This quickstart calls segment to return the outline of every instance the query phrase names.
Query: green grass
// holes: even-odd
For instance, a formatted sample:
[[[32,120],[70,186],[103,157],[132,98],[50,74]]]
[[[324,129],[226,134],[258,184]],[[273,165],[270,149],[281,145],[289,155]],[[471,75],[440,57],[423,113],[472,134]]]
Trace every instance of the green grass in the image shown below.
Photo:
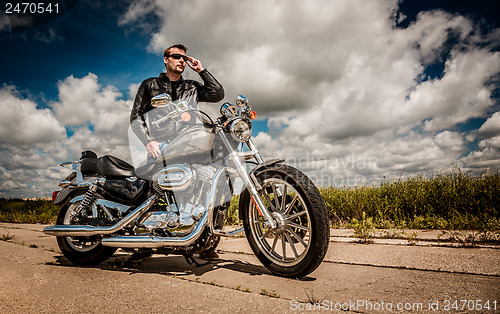
[[[55,222],[59,210],[59,206],[54,205],[51,200],[32,200],[10,199],[0,199],[0,221],[4,222],[21,223],[51,223]]]
[[[228,224],[233,225],[240,224],[238,208],[239,206],[239,196],[233,196],[230,206],[227,211],[225,223]]]
[[[0,237],[0,241],[9,241],[13,239],[14,237],[14,235],[10,235],[9,233],[5,234],[2,234]]]
[[[500,173],[486,173],[476,176],[461,172],[458,168],[448,173],[439,173],[429,178],[422,176],[396,181],[385,181],[379,186],[362,187],[324,188],[320,190],[328,209],[330,218],[334,225],[342,226],[350,223],[354,220],[359,221],[363,220],[363,213],[372,219],[376,227],[383,228],[397,227],[423,229],[479,229],[496,230],[500,229]]]

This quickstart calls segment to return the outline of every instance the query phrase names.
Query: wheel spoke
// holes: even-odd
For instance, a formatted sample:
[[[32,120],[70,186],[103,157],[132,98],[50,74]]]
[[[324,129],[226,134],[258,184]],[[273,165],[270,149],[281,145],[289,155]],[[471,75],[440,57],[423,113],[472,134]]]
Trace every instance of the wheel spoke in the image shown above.
[[[256,250],[260,250],[264,256],[271,263],[284,267],[293,267],[301,264],[308,255],[318,253],[311,250],[314,244],[311,239],[312,233],[316,231],[313,228],[315,217],[311,216],[310,211],[307,207],[302,195],[303,188],[300,182],[294,181],[286,181],[272,173],[270,175],[262,178],[261,184],[262,188],[259,192],[259,196],[266,206],[274,219],[276,219],[277,227],[273,229],[269,227],[264,219],[257,214],[257,209],[253,207],[249,214],[251,231],[257,246]]]
[[[271,233],[272,233],[271,229],[270,229],[266,231],[260,238],[261,241],[267,236]]]
[[[271,250],[270,252],[272,256],[274,252],[275,254],[275,248],[278,240],[278,236],[277,234],[274,238]]]
[[[282,198],[281,199],[281,207],[280,212],[285,212],[286,208],[287,191],[287,185],[284,185]]]
[[[265,220],[264,220],[257,219],[253,221],[255,225],[256,224],[262,224],[266,222]]]
[[[287,233],[285,233],[286,238],[291,247],[294,254],[297,259],[299,256],[297,252],[294,244],[289,234]]]
[[[264,189],[263,194],[264,196],[271,207],[272,207],[272,211],[277,211],[276,207],[275,206],[271,200],[269,196]]]
[[[295,220],[294,219],[304,215],[307,214],[307,211],[301,211],[303,212],[296,213],[292,215],[291,215],[285,219],[291,220]]]
[[[309,228],[292,222],[289,222],[288,225],[289,226],[299,229],[307,231],[309,231]]]
[[[306,249],[307,247],[307,245],[300,236],[291,229],[288,229],[288,230],[297,241],[299,241]]]
[[[296,194],[292,201],[290,203],[288,207],[289,208],[286,208],[285,214],[288,214],[290,211],[294,206],[298,198],[298,194]]]
[[[275,204],[275,208],[277,212],[279,207],[279,204],[278,195],[276,187],[276,185],[272,183],[271,185],[273,192]]]
[[[286,259],[286,245],[285,238],[284,234],[281,234],[281,238],[280,236],[282,243],[282,251],[283,249],[282,261],[285,261]]]

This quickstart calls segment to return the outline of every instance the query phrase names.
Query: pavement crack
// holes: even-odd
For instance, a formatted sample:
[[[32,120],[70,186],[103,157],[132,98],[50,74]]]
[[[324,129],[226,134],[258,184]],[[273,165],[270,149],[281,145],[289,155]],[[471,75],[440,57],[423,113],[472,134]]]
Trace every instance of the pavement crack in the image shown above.
[[[238,291],[244,293],[250,293],[254,295],[259,295],[271,298],[280,299],[289,301],[293,300],[291,298],[283,297],[277,294],[274,290],[270,292],[262,288],[259,292],[252,292],[249,288],[243,289],[240,284],[236,287],[232,287],[221,284],[211,281],[210,282],[206,281],[200,280],[200,277],[196,277],[194,280],[189,278],[185,278],[184,276],[179,276],[166,273],[165,275],[177,279],[184,281],[192,282],[194,283],[206,285],[213,286],[225,289],[233,290]]]
[[[359,266],[386,268],[394,269],[407,270],[422,271],[426,272],[445,273],[457,274],[470,275],[478,276],[493,277],[500,278],[500,275],[494,274],[486,274],[470,272],[456,271],[437,269],[427,269],[412,267],[403,266],[385,265],[381,265],[365,263],[347,262],[336,261],[332,261],[324,260],[323,263],[339,264]]]

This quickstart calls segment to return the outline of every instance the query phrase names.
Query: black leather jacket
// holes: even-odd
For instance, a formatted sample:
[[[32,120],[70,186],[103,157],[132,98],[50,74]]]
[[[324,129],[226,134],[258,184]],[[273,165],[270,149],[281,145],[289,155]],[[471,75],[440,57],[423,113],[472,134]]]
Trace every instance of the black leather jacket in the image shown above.
[[[224,91],[222,85],[205,69],[198,73],[203,80],[203,84],[197,81],[191,80],[185,80],[181,77],[177,82],[171,82],[165,73],[161,73],[159,77],[149,78],[143,81],[137,92],[130,116],[130,122],[133,131],[145,146],[150,140],[165,141],[165,137],[159,138],[149,131],[146,122],[144,114],[154,108],[150,102],[152,98],[160,94],[166,93],[170,95],[173,101],[189,97],[195,97],[194,99],[199,102],[216,102],[221,101],[224,97]],[[163,127],[163,133],[168,134],[168,138],[172,139],[176,137],[178,132],[175,123],[172,122]]]

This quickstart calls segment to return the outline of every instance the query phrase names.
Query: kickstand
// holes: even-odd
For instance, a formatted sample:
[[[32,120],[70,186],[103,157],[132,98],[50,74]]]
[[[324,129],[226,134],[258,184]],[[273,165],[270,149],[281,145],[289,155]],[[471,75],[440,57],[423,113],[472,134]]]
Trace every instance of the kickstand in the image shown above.
[[[210,263],[211,262],[200,263],[193,258],[193,254],[186,254],[188,255],[184,255],[184,257],[186,261],[189,265],[195,264],[197,266],[204,266]]]

